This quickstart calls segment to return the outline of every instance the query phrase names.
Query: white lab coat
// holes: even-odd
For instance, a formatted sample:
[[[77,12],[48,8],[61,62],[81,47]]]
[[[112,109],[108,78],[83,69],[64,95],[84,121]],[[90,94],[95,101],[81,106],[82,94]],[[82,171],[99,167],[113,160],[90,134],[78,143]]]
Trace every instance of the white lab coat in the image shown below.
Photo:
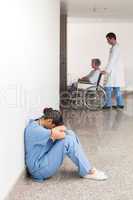
[[[108,63],[105,70],[107,72],[108,76],[108,78],[107,78],[105,86],[108,87],[123,87],[125,86],[124,69],[124,65],[122,61],[119,45],[116,43],[117,44],[111,47],[109,56]]]

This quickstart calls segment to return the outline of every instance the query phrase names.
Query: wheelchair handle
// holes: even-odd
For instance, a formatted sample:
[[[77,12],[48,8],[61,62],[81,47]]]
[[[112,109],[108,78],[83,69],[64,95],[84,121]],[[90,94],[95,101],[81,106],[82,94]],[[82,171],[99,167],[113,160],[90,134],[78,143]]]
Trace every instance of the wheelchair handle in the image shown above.
[[[98,87],[100,83],[101,78],[103,74],[101,73],[100,72],[98,79],[96,86]]]

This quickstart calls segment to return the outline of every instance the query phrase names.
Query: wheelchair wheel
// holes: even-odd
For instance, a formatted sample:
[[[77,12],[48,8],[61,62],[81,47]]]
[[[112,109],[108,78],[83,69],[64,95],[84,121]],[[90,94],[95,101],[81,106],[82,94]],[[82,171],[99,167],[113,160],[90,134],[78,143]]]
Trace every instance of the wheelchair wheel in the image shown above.
[[[85,97],[85,103],[86,107],[90,110],[95,110],[93,111],[97,110],[102,109],[105,104],[106,98],[106,94],[104,89],[100,85],[98,86],[92,86],[88,88],[87,89],[85,93],[84,99]]]
[[[84,106],[83,99],[83,90],[77,90],[79,91],[76,90],[72,92],[71,99],[71,108],[74,109],[79,109],[83,107]]]

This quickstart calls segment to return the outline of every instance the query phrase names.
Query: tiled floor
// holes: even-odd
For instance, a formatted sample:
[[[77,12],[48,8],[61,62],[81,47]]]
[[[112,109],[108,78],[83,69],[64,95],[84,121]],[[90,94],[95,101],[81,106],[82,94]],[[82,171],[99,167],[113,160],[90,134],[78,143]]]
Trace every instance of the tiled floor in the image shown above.
[[[22,177],[18,182],[7,200],[78,200],[133,200],[133,96],[129,96],[126,100],[126,105],[124,110],[111,110],[94,112],[86,111],[64,111],[64,116],[67,127],[72,129],[76,132],[79,137],[87,155],[89,159],[90,159],[94,166],[103,170],[108,174],[109,178],[107,181],[100,182],[88,180],[83,179],[78,177],[75,167],[69,159],[65,159],[62,167],[56,175],[48,180],[42,183],[37,183],[32,180],[28,178]]]

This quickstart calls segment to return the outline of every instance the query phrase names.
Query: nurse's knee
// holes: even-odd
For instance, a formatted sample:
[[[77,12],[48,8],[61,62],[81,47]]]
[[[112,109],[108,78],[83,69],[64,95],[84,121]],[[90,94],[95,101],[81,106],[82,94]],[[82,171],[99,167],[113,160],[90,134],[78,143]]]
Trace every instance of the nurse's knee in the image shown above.
[[[77,136],[76,135],[73,131],[69,131],[69,134],[66,134],[65,138],[65,142],[71,144],[69,145],[73,145],[78,142]]]
[[[73,132],[75,131],[69,130],[67,130],[67,135],[71,135],[70,136],[75,138],[76,136],[77,135]]]

